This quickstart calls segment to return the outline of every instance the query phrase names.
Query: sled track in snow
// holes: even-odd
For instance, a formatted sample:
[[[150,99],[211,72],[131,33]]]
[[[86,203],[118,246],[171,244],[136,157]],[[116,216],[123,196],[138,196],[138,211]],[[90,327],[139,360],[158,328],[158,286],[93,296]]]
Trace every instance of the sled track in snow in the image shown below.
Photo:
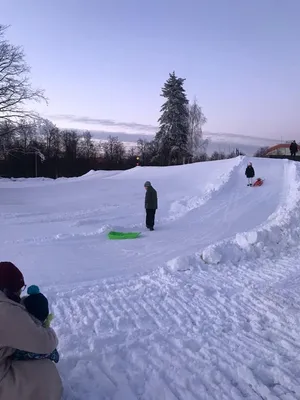
[[[283,192],[282,198],[278,206],[272,214],[262,223],[250,231],[242,232],[238,232],[233,238],[229,238],[208,246],[202,253],[202,258],[209,263],[214,263],[213,259],[218,260],[217,263],[221,262],[232,261],[236,263],[250,257],[256,258],[262,256],[266,253],[270,257],[285,251],[288,246],[298,246],[300,239],[300,229],[298,221],[300,220],[300,167],[294,163],[285,163],[284,183],[285,189]]]
[[[164,399],[192,400],[196,399],[237,400],[244,398],[256,400],[283,399],[296,400],[300,391],[300,367],[299,358],[300,342],[300,294],[292,299],[280,290],[280,283],[290,275],[291,284],[299,274],[296,264],[292,265],[289,258],[277,261],[274,271],[274,260],[256,264],[246,263],[237,270],[235,265],[224,270],[220,267],[213,270],[203,267],[190,273],[172,274],[164,268],[125,283],[100,285],[93,288],[86,293],[85,289],[79,289],[74,293],[57,294],[53,300],[56,319],[65,321],[66,327],[57,327],[63,351],[59,367],[67,384],[64,399],[77,400],[84,398],[88,400],[118,399],[118,389],[123,393],[123,400],[141,399],[145,400]],[[282,311],[278,316],[278,306]],[[69,332],[65,338],[64,331]]]
[[[213,196],[217,195],[219,191],[221,191],[232,178],[240,166],[243,162],[242,158],[236,159],[236,164],[232,166],[229,170],[221,174],[216,180],[206,187],[206,189],[201,196],[187,197],[183,198],[172,203],[170,210],[170,216],[160,220],[163,223],[174,221],[180,219],[190,212],[194,210],[199,208],[209,201]]]

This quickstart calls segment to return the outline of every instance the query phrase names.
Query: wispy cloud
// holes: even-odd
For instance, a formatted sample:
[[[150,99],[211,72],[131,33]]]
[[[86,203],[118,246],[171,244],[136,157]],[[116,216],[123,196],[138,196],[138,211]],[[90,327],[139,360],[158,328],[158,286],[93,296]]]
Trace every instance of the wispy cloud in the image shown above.
[[[108,131],[90,130],[91,133],[94,139],[102,140],[106,140],[109,136],[118,137],[119,140],[123,142],[128,142],[132,143],[136,142],[140,139],[142,138],[149,141],[153,140],[154,136],[153,134],[142,134],[137,132],[133,133],[129,133],[118,131]]]
[[[58,114],[47,116],[54,121],[58,121],[61,128],[71,128],[81,131],[89,127],[94,139],[102,141],[107,139],[109,135],[114,136],[118,136],[119,140],[129,145],[133,145],[141,138],[151,141],[159,128],[153,125],[141,124],[134,122],[121,122],[109,119],[93,118],[85,116],[78,116],[70,114]],[[208,139],[209,143],[208,150],[209,155],[215,150],[227,153],[233,151],[237,148],[250,156],[260,147],[267,146],[271,146],[279,142],[275,139],[246,135],[241,135],[229,133],[215,133],[204,131],[204,137]],[[76,128],[76,123],[78,127]]]
[[[70,123],[78,123],[90,125],[98,125],[106,127],[113,127],[124,128],[141,131],[154,134],[157,130],[157,127],[153,125],[141,124],[134,122],[123,122],[117,121],[110,119],[92,118],[87,116],[78,116],[70,114],[58,114],[56,115],[50,115],[49,117],[54,120],[61,120],[66,121]]]
[[[207,151],[209,155],[213,153],[213,151],[222,151],[226,153],[234,152],[236,148],[248,155],[253,155],[259,147],[272,146],[278,143],[276,140],[260,138],[249,136],[238,135],[222,133],[221,134],[215,133],[204,132],[204,137],[208,139],[208,147]],[[129,134],[125,132],[117,131],[119,132],[91,130],[94,139],[102,141],[107,139],[109,135],[118,137],[122,142],[128,146],[132,146],[136,145],[137,140],[141,138],[150,141],[154,138],[154,134],[148,134],[142,135],[137,132]]]
[[[274,139],[269,138],[254,136],[237,134],[227,133],[218,133],[206,132],[204,131],[203,133],[205,137],[212,141],[216,142],[220,142],[229,141],[233,143],[235,142],[239,143],[241,142],[249,144],[259,145],[264,146],[268,145],[271,146],[279,142],[279,139],[273,138]]]

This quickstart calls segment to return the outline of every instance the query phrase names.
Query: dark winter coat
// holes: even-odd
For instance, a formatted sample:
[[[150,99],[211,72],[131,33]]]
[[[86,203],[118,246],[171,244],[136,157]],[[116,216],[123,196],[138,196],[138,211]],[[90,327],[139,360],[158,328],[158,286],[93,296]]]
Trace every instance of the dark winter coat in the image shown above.
[[[291,153],[297,153],[298,151],[298,146],[296,142],[292,142],[290,146],[290,149]]]
[[[158,207],[158,202],[157,193],[155,189],[151,186],[150,186],[146,189],[145,200],[145,209],[147,209],[156,210]]]
[[[246,169],[245,174],[247,178],[253,178],[255,176],[255,172],[253,167],[250,165],[248,165]]]

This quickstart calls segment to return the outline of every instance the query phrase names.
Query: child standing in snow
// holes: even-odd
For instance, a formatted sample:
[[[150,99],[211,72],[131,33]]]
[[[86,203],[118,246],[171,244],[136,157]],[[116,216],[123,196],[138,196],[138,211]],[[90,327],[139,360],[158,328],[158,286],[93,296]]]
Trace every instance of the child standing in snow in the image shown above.
[[[22,297],[21,302],[29,313],[31,314],[35,321],[41,324],[45,327],[50,327],[51,320],[53,319],[53,315],[49,313],[48,301],[46,297],[41,293],[38,286],[33,285],[28,288],[27,292],[28,296]],[[12,356],[14,360],[28,360],[49,359],[57,364],[59,360],[59,354],[56,349],[50,354],[38,354],[25,351],[17,350],[15,352]]]
[[[250,161],[245,171],[245,174],[248,180],[248,182],[247,186],[252,186],[253,179],[255,175],[255,172],[251,162]]]

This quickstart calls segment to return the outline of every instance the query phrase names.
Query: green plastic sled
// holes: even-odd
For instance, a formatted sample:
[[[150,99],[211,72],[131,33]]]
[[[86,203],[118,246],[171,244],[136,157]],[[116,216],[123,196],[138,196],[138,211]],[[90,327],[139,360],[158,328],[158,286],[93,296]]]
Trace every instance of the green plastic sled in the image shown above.
[[[108,233],[108,238],[111,240],[118,240],[131,239],[135,239],[139,237],[141,233],[142,232],[118,232],[112,231]]]

